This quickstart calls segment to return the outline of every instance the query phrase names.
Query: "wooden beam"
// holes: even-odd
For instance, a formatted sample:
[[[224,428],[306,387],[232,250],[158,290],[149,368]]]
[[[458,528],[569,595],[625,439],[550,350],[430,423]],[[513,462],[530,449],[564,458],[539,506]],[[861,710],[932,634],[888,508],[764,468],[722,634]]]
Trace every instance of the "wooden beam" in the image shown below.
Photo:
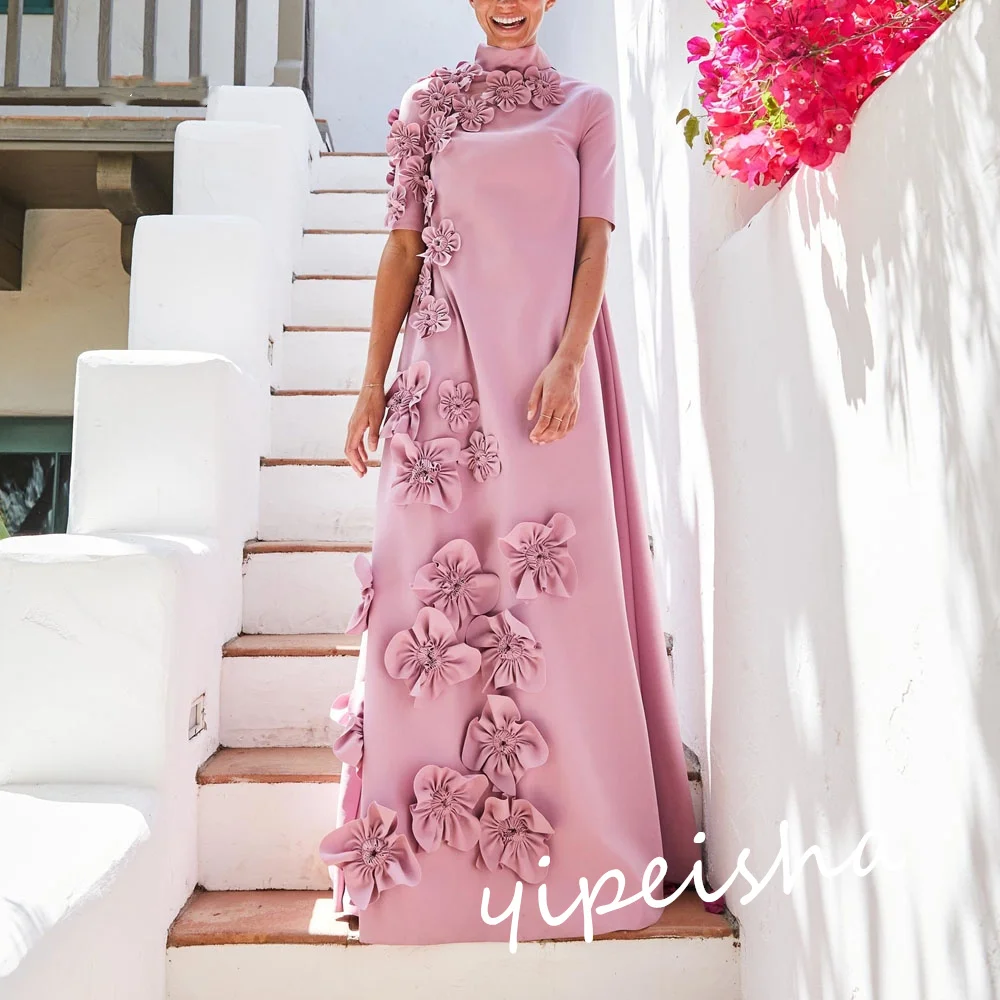
[[[66,44],[68,17],[68,0],[54,0],[51,45],[50,74],[50,85],[54,88],[62,88],[66,86]]]
[[[9,88],[18,86],[20,74],[20,54],[23,17],[23,0],[9,0],[7,12],[7,32],[5,54],[4,87]]]
[[[24,207],[0,197],[0,290],[9,291],[19,291],[22,286],[23,252],[25,213]]]
[[[238,86],[245,86],[247,81],[248,24],[248,0],[236,0],[235,9],[234,54],[234,84]]]
[[[144,168],[141,160],[133,153],[116,153],[102,152],[97,155],[97,187],[100,201],[122,225],[121,253],[123,266],[127,273],[131,273],[131,258],[135,224],[144,215],[170,214],[172,210],[171,199],[157,184]]]

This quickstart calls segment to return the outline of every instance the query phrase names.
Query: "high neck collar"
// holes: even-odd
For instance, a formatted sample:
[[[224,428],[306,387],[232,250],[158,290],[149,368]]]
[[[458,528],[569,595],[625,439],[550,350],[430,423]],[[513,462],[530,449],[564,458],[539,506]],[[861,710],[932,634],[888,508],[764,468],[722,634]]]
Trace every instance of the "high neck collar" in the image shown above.
[[[513,49],[508,49],[483,43],[478,46],[476,54],[476,61],[485,71],[517,69],[522,71],[532,66],[542,69],[551,68],[551,63],[543,50],[537,43]]]

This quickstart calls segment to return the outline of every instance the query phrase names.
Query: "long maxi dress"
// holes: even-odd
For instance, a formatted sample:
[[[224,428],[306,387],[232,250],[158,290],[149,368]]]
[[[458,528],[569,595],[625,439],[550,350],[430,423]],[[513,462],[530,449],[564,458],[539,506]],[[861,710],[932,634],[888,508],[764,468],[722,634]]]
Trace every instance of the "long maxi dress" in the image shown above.
[[[648,863],[664,857],[669,885],[683,883],[700,857],[695,823],[607,304],[603,305],[581,372],[579,423],[563,440],[539,446],[531,443],[526,415],[531,388],[559,345],[570,304],[580,217],[614,218],[615,108],[608,92],[558,73],[537,44],[512,51],[481,44],[474,63],[437,71],[411,88],[391,118],[389,227],[421,230],[427,247],[419,284],[405,327],[399,369],[388,391],[371,563],[357,560],[363,597],[349,629],[364,634],[353,692],[335,702],[332,714],[345,728],[333,748],[343,762],[336,827],[320,843],[340,910],[358,914],[360,941],[403,945],[509,939],[510,922],[489,926],[480,915],[484,888],[490,889],[490,913],[501,914],[523,884],[517,938],[522,941],[584,936],[583,907],[557,927],[539,913],[538,890],[544,882],[549,913],[559,916],[579,897],[581,877],[591,885],[615,868],[625,876],[624,898],[639,893]],[[663,913],[641,900],[593,919],[594,933],[646,927]],[[615,899],[615,882],[603,886],[595,905]]]

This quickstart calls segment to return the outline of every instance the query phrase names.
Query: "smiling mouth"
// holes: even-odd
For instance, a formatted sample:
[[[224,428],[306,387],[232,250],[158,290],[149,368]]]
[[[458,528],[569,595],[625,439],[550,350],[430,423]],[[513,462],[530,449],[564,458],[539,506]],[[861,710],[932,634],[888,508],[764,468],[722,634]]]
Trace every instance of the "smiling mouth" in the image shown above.
[[[494,26],[501,30],[510,31],[515,31],[524,25],[527,19],[525,16],[513,17],[508,18],[492,17],[491,20]]]

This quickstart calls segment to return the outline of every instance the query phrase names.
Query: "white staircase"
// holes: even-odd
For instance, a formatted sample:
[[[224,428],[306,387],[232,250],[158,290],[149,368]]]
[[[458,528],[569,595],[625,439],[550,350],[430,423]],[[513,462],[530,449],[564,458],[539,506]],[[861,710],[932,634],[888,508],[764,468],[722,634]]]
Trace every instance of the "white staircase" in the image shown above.
[[[226,645],[221,678],[221,747],[199,770],[199,887],[175,922],[168,940],[168,987],[170,1000],[253,1000],[285,995],[300,1000],[340,995],[435,997],[604,997],[612,991],[631,998],[670,996],[676,1000],[738,1000],[738,942],[727,919],[709,914],[694,894],[666,910],[659,924],[635,934],[617,934],[595,943],[521,944],[515,957],[502,945],[458,945],[419,949],[358,945],[346,923],[333,920],[329,876],[317,853],[318,842],[334,823],[339,765],[329,746],[336,735],[328,713],[333,699],[352,686],[360,644],[342,633],[358,599],[354,556],[370,550],[377,469],[360,481],[343,458],[343,444],[364,364],[375,272],[385,237],[383,225],[386,159],[380,156],[324,154],[314,165],[312,198],[293,290],[292,320],[279,344],[281,381],[272,396],[272,454],[262,458],[260,539],[248,542],[244,559],[244,634]],[[692,772],[692,790],[700,807],[700,777]]]

